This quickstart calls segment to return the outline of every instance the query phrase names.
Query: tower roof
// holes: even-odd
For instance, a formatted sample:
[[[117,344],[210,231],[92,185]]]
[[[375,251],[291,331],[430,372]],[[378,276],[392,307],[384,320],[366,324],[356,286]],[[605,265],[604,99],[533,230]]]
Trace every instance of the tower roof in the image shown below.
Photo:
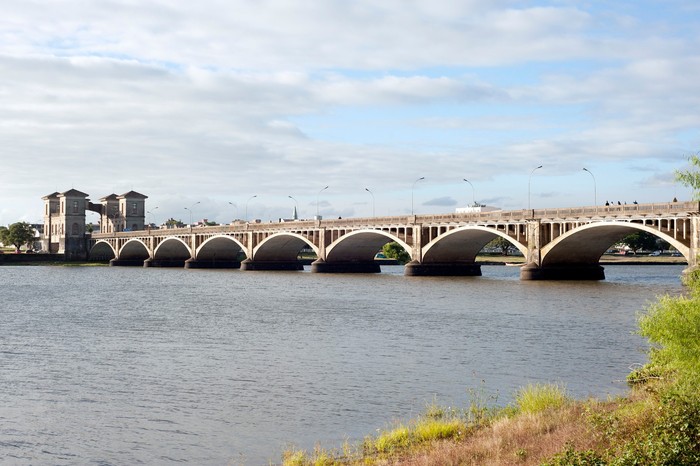
[[[119,199],[145,199],[149,197],[133,190],[118,196]]]
[[[54,192],[52,193],[42,197],[43,200],[47,200],[53,198],[57,198],[60,193],[58,192]]]
[[[100,201],[103,202],[113,200],[117,200],[118,198],[119,197],[115,194],[113,193],[104,197],[100,198]]]
[[[58,197],[82,197],[84,198],[90,196],[86,193],[84,193],[75,189],[71,189],[69,190],[58,194]]]

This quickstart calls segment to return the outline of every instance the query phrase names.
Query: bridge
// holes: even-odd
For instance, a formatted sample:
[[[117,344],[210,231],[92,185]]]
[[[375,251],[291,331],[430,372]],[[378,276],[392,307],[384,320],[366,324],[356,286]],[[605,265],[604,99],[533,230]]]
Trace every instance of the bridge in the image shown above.
[[[93,234],[88,243],[89,259],[110,260],[110,265],[173,266],[192,268],[228,268],[239,267],[243,270],[299,270],[304,268],[298,258],[301,249],[312,249],[318,258],[311,265],[311,271],[319,273],[376,273],[381,269],[374,257],[384,244],[395,241],[410,254],[411,260],[405,267],[405,274],[413,276],[450,276],[481,275],[481,267],[475,260],[480,250],[494,238],[501,237],[512,243],[526,258],[526,265],[521,267],[520,278],[526,280],[567,279],[604,280],[604,269],[599,264],[601,256],[622,238],[637,231],[645,231],[665,240],[686,258],[689,268],[697,267],[700,232],[700,203],[696,202],[661,203],[425,215],[269,222],[237,222],[227,225]]]

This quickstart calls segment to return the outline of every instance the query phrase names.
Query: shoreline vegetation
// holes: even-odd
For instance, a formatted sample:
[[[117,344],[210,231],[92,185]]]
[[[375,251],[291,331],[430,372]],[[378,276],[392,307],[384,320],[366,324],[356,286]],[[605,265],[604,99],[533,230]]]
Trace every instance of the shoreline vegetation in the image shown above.
[[[397,423],[355,444],[347,443],[334,449],[315,448],[312,452],[291,448],[282,454],[282,465],[289,466],[376,465],[444,466],[449,465],[532,465],[555,466],[574,465],[587,466],[610,465],[700,465],[700,270],[684,277],[687,292],[680,296],[662,296],[638,316],[638,333],[649,340],[648,363],[633,369],[627,378],[629,390],[625,396],[605,399],[573,400],[564,387],[555,383],[526,386],[515,393],[513,404],[503,407],[493,407],[486,393],[470,389],[470,404],[462,409],[429,405],[421,416],[404,423]]]

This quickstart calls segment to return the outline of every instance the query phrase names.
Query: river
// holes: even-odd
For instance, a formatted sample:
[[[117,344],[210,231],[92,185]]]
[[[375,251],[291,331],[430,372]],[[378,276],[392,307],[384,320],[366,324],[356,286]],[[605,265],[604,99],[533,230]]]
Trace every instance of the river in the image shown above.
[[[644,362],[644,341],[635,334],[637,312],[661,293],[679,294],[681,266],[619,266],[606,266],[607,280],[599,282],[520,282],[517,267],[482,266],[484,277],[403,277],[401,267],[385,267],[380,275],[313,274],[308,272],[252,272],[148,268],[17,266],[0,267],[4,289],[0,309],[0,457],[1,464],[234,464],[257,465],[279,462],[284,447],[340,446],[345,439],[358,440],[395,420],[416,416],[430,403],[467,407],[471,389],[504,406],[517,388],[531,382],[561,382],[576,397],[615,395],[625,392],[624,378],[632,364]]]

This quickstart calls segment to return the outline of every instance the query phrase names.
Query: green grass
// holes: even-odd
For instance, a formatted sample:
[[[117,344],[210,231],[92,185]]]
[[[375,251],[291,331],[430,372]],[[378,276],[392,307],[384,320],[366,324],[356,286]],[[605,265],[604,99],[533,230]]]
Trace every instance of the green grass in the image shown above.
[[[541,412],[548,409],[556,409],[560,408],[570,401],[563,386],[549,383],[550,384],[531,384],[518,390],[515,397],[515,403],[517,408],[520,412],[533,414]]]

